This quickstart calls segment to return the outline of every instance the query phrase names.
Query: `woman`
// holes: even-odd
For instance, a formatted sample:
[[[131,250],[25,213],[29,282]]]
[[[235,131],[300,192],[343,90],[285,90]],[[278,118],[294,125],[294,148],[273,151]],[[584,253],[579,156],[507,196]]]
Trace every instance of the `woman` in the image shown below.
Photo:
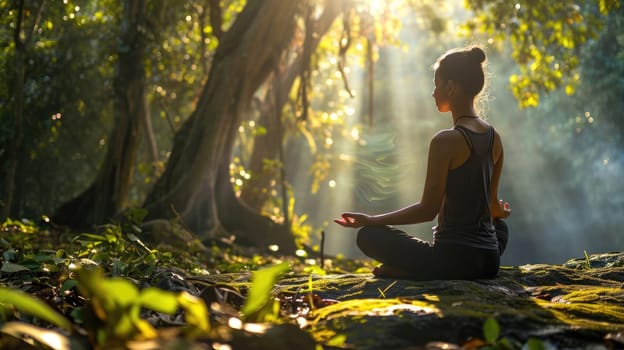
[[[503,165],[503,148],[500,135],[476,113],[475,100],[483,89],[485,80],[483,66],[486,58],[483,50],[478,47],[469,47],[449,51],[439,58],[435,65],[433,98],[440,113],[451,112],[454,128],[439,131],[431,140],[425,184],[421,201],[396,211],[379,215],[345,212],[335,222],[345,227],[358,228],[357,244],[365,254],[384,264],[372,271],[376,276],[406,278],[421,280],[495,278],[500,265],[500,257],[507,244],[508,228],[502,220],[510,215],[509,204],[498,200],[498,187]],[[433,220],[437,215],[439,224],[434,228],[433,242],[423,241],[389,225],[416,224]]]

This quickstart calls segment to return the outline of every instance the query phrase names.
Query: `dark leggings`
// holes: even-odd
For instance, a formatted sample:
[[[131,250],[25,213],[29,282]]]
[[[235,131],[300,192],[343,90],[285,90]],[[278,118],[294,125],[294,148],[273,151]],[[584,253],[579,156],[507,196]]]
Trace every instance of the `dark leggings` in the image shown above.
[[[500,264],[500,256],[506,248],[508,237],[508,228],[504,221],[495,219],[494,223],[500,250],[481,249],[461,245],[449,244],[437,244],[433,246],[428,242],[409,235],[403,231],[389,226],[367,226],[360,229],[357,238],[357,245],[366,255],[390,267],[396,268],[408,273],[410,279],[421,280],[437,280],[460,279],[470,280],[496,277]]]

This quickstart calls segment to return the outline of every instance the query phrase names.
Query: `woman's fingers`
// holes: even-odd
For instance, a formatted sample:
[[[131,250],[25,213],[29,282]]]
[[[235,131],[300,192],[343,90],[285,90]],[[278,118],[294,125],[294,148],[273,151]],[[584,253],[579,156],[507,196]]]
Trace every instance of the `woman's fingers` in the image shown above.
[[[348,225],[347,224],[347,221],[343,218],[339,218],[341,219],[334,219],[333,221],[338,224],[344,226]]]
[[[498,208],[494,208],[494,212],[498,212],[494,215],[499,218],[507,218],[511,213],[511,211],[509,203],[504,201],[500,198]]]
[[[357,219],[358,215],[353,213],[341,213],[341,218],[332,220],[338,224],[345,227],[359,227],[360,225]]]
[[[502,210],[505,216],[504,215],[505,219],[507,217],[511,214],[511,211],[510,206],[508,202],[504,202],[503,200],[499,200],[499,203]]]
[[[355,219],[342,217],[342,218],[332,220],[334,221],[334,222],[343,226],[348,227],[356,221],[353,220]]]

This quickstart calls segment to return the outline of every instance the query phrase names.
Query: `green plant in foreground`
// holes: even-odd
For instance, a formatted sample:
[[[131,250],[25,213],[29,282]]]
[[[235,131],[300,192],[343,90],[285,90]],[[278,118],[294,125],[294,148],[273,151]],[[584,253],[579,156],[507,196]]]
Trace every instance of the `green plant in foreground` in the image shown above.
[[[272,291],[276,282],[282,275],[290,270],[289,264],[284,262],[279,264],[264,268],[252,273],[252,282],[245,302],[241,310],[244,321],[257,322],[266,322],[277,321],[279,317],[279,303],[271,297]]]
[[[86,325],[88,329],[94,333],[96,341],[101,344],[113,339],[118,341],[132,339],[139,335],[145,338],[154,338],[157,334],[155,329],[146,321],[140,318],[140,309],[144,308],[169,315],[175,314],[179,308],[184,310],[187,324],[196,331],[205,332],[210,331],[210,325],[208,321],[208,310],[202,300],[186,292],[174,293],[151,287],[139,291],[135,285],[123,278],[105,278],[101,269],[83,269],[77,270],[78,288],[82,295],[90,299],[85,315],[87,319],[98,319],[90,325]]]
[[[135,285],[123,278],[105,278],[101,269],[90,269],[82,268],[77,271],[77,288],[88,301],[78,313],[82,321],[82,326],[90,336],[91,341],[101,345],[120,343],[139,338],[144,339],[154,338],[158,335],[156,329],[139,315],[142,308],[170,315],[175,314],[179,309],[183,309],[187,327],[187,334],[191,335],[206,334],[210,329],[208,310],[203,300],[186,292],[174,293],[151,287],[139,291]],[[5,312],[9,309],[15,309],[69,331],[73,331],[72,322],[38,299],[25,293],[0,287],[0,306]],[[69,338],[62,333],[31,326],[22,322],[10,322],[3,325],[0,331],[21,338],[22,334],[34,338],[53,348],[57,348],[56,343],[69,344]],[[53,339],[55,344],[48,344],[45,339]]]
[[[511,350],[519,348],[530,350],[545,350],[553,348],[547,343],[545,343],[538,339],[534,338],[529,338],[523,347],[515,346],[507,337],[500,338],[500,324],[492,317],[488,317],[485,321],[483,327],[483,335],[487,345],[480,349],[489,350],[487,349],[498,350]]]
[[[141,310],[145,309],[173,316],[182,309],[186,324],[181,333],[191,340],[199,336],[209,336],[211,328],[208,309],[203,300],[186,292],[175,293],[151,287],[140,290],[131,282],[121,277],[106,278],[101,268],[88,268],[82,267],[76,271],[76,279],[72,281],[82,296],[86,298],[86,304],[72,312],[75,322],[67,318],[39,299],[23,292],[0,287],[0,308],[5,320],[10,312],[17,311],[53,325],[71,334],[52,329],[41,328],[21,321],[13,321],[2,324],[0,331],[20,339],[25,337],[34,339],[47,346],[56,349],[69,349],[72,337],[80,337],[78,330],[82,327],[89,335],[89,342],[93,345],[103,346],[124,344],[131,340],[158,338],[158,331],[148,322],[141,318]],[[270,322],[279,323],[279,302],[272,297],[272,291],[277,280],[290,269],[287,262],[259,270],[254,272],[248,294],[241,311],[243,321],[248,322]]]
[[[72,323],[67,319],[42,301],[30,295],[18,290],[14,290],[0,286],[0,310],[4,316],[13,309],[17,309],[24,313],[28,314],[44,321],[46,321],[58,327],[68,331],[72,330]]]
[[[73,331],[73,327],[71,322],[42,301],[21,291],[0,287],[0,311],[5,321],[9,313],[18,310],[22,313],[50,323],[66,331]],[[27,337],[47,346],[54,349],[70,349],[70,342],[69,338],[60,332],[38,327],[24,322],[13,321],[1,324],[0,332],[7,334],[19,339]]]

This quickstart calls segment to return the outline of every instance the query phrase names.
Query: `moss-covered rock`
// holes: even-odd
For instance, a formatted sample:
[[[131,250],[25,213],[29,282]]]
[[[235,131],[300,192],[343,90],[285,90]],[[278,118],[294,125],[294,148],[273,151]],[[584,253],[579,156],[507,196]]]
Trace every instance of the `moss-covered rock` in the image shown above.
[[[370,274],[356,274],[313,276],[290,276],[279,281],[275,291],[276,295],[293,294],[306,295],[310,289],[324,300],[332,299],[337,301],[301,314],[306,320],[304,328],[319,343],[340,348],[373,349],[415,348],[426,345],[442,347],[464,346],[469,347],[483,342],[469,342],[470,339],[484,339],[484,321],[492,316],[501,328],[496,340],[500,343],[502,339],[513,347],[520,348],[528,343],[570,349],[621,347],[624,330],[624,253],[610,253],[572,260],[562,265],[529,265],[514,267],[503,267],[496,279],[471,281],[432,281],[422,282],[376,278]],[[220,276],[234,281],[242,276]]]

